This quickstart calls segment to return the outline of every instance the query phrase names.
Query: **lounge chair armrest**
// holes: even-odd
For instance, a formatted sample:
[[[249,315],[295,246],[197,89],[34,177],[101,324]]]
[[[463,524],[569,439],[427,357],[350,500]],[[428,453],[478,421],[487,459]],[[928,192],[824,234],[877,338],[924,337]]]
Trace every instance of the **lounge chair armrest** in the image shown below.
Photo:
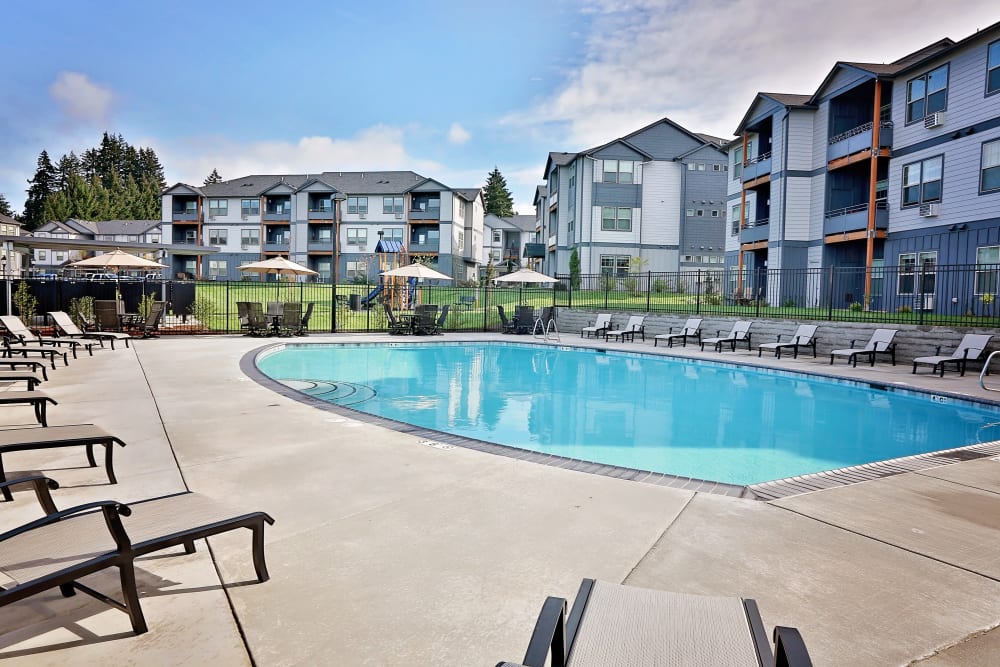
[[[940,355],[942,346],[937,344],[935,352],[935,356],[936,356]]]
[[[812,662],[800,633],[797,629],[783,626],[775,626],[773,633],[775,648],[775,667],[812,667]]]
[[[856,339],[852,339],[847,347],[852,349],[855,347]]]
[[[47,515],[52,514],[58,511],[56,507],[49,491],[59,489],[58,483],[54,480],[41,475],[35,475],[6,481],[0,483],[0,488],[8,488],[12,486],[24,483],[31,483],[39,503]]]
[[[778,334],[776,341],[776,342],[780,343],[781,341],[782,334]]]
[[[527,649],[523,663],[524,667],[544,667],[551,649],[553,656],[552,665],[565,665],[566,653],[566,611],[567,603],[566,599],[549,596],[546,600],[540,612]]]
[[[110,531],[119,547],[128,546],[128,539],[118,516],[128,516],[132,513],[129,507],[116,501],[107,500],[87,503],[52,513],[46,516],[18,527],[10,531],[0,534],[0,542],[15,535],[50,524],[70,516],[94,509],[102,509]]]

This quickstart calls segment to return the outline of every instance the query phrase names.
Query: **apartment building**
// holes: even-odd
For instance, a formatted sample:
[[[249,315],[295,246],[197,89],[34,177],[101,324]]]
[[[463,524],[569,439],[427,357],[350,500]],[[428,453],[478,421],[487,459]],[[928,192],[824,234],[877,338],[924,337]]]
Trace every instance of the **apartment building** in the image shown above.
[[[536,233],[536,215],[516,215],[505,218],[488,213],[484,219],[483,272],[491,264],[494,268],[496,276],[521,268],[532,267],[544,253],[544,248],[535,243]]]
[[[378,264],[375,252],[380,239],[400,241],[408,258],[427,257],[439,270],[460,280],[477,278],[483,243],[483,200],[479,189],[454,189],[410,171],[328,172],[312,175],[253,175],[199,187],[178,183],[162,194],[162,223],[164,238],[174,244],[205,244],[221,251],[200,261],[197,255],[174,251],[172,271],[208,279],[239,280],[239,265],[281,254],[318,272],[320,282],[378,281]]]
[[[572,251],[578,252],[582,274],[626,275],[631,271],[674,272],[723,267],[725,247],[727,156],[725,140],[690,131],[665,118],[621,138],[578,153],[549,153],[543,176],[545,184],[536,188],[536,241],[542,244],[542,270],[551,275],[567,275]]]
[[[57,273],[73,262],[84,258],[93,252],[83,244],[75,246],[70,241],[77,240],[127,244],[162,244],[161,222],[157,220],[131,220],[87,221],[70,218],[64,221],[51,221],[40,226],[32,233],[33,237],[41,239],[47,238],[59,241],[67,241],[64,245],[50,248],[36,247],[31,249],[31,264],[33,273]],[[161,253],[157,251],[149,253],[149,258],[159,262]]]
[[[935,274],[942,265],[978,265],[973,291],[996,290],[1000,248],[1000,22],[958,42],[945,38],[888,64],[837,62],[812,95],[759,93],[737,128],[738,139],[730,144],[730,178],[727,196],[731,224],[726,243],[726,263],[744,283],[733,288],[746,289],[774,304],[816,301],[806,282],[768,274],[760,269],[858,268],[854,284],[839,287],[836,302],[866,297],[866,306],[877,303],[879,295],[895,289],[894,297],[914,295],[913,309],[933,310],[938,296],[957,302],[969,295],[935,294]]]

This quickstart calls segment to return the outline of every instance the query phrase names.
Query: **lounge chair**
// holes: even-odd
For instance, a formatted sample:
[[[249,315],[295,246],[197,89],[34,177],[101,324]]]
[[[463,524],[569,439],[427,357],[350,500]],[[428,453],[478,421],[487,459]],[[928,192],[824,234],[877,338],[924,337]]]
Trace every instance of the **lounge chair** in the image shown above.
[[[700,341],[700,348],[703,352],[706,344],[713,344],[716,352],[721,352],[723,343],[730,343],[731,351],[735,351],[737,342],[746,342],[748,352],[751,346],[751,335],[749,330],[754,321],[746,321],[738,320],[734,324],[730,332],[723,337],[720,330],[715,337],[704,339]]]
[[[115,341],[124,341],[126,347],[129,347],[129,342],[132,337],[125,333],[106,331],[101,331],[87,332],[79,329],[68,314],[62,311],[50,311],[48,314],[52,319],[56,327],[65,337],[72,338],[92,339],[97,340],[103,345],[104,340],[110,341],[112,350],[115,348]]]
[[[178,545],[184,545],[185,553],[194,553],[196,540],[241,528],[251,529],[254,568],[259,582],[268,581],[264,550],[264,523],[273,524],[273,519],[264,512],[244,512],[195,493],[185,493],[138,502],[127,506],[110,500],[91,503],[57,511],[48,489],[58,485],[43,477],[29,477],[0,484],[5,487],[21,483],[31,483],[47,516],[0,534],[0,607],[57,587],[66,598],[80,591],[129,614],[134,633],[141,634],[148,630],[140,604],[134,568],[136,558]],[[121,603],[78,582],[85,576],[112,567],[118,568],[123,598]]]
[[[36,419],[41,426],[47,426],[47,413],[46,408],[48,403],[57,404],[59,403],[42,391],[5,391],[0,393],[0,405],[32,405]]]
[[[850,348],[830,351],[830,364],[832,365],[836,356],[846,356],[854,368],[857,364],[857,357],[862,356],[867,356],[872,367],[875,363],[876,354],[888,354],[891,358],[892,365],[896,366],[895,353],[896,345],[893,339],[898,330],[890,329],[876,329],[864,348],[855,348],[856,340],[851,340]]]
[[[84,343],[80,341],[71,339],[39,336],[28,328],[19,317],[10,315],[0,316],[0,322],[9,334],[20,341],[21,345],[35,345],[61,347],[66,347],[70,349],[75,360],[77,357],[77,348],[83,346],[93,357],[93,343]]]
[[[45,379],[32,370],[10,370],[8,371],[0,370],[0,382],[12,382],[25,381],[27,385],[27,390],[32,391]]]
[[[8,357],[4,357],[0,359],[0,368],[6,367],[13,371],[23,368],[28,368],[33,372],[39,370],[42,374],[43,381],[48,381],[48,376],[45,362],[33,359],[15,359]]]
[[[668,347],[672,347],[674,341],[680,338],[682,346],[686,347],[686,339],[689,337],[696,338],[700,343],[701,337],[701,330],[702,318],[688,318],[678,334],[673,332],[673,327],[670,328],[666,334],[661,334],[654,336],[654,347],[656,347],[659,340],[666,340]]]
[[[547,598],[539,615],[523,661],[523,667],[582,667],[616,665],[742,665],[811,667],[811,661],[800,633],[794,628],[778,626],[774,629],[774,655],[755,601],[736,597],[719,597],[667,592],[584,579],[567,618],[567,600],[554,597]],[[515,667],[515,663],[501,662],[496,667]],[[545,662],[551,653],[551,663]]]
[[[502,326],[502,333],[515,333],[515,322],[508,318],[502,305],[497,305],[497,307]]]
[[[606,342],[610,336],[623,342],[627,338],[634,342],[635,335],[638,334],[642,336],[642,340],[645,341],[644,330],[644,316],[630,316],[626,324],[623,328],[615,330],[610,328],[605,331],[604,337]]]
[[[97,467],[94,451],[95,445],[102,445],[105,449],[105,468],[109,482],[113,484],[118,483],[113,468],[113,450],[115,444],[125,447],[125,442],[97,426],[88,424],[65,426],[53,426],[45,428],[29,428],[0,430],[0,482],[6,481],[6,474],[1,455],[12,452],[78,446],[84,446],[90,467]],[[8,501],[13,499],[8,488],[2,488],[3,497]]]
[[[781,358],[782,349],[791,348],[793,352],[793,358],[797,358],[798,351],[799,347],[811,347],[814,359],[816,356],[816,346],[818,339],[814,336],[817,329],[817,325],[806,325],[804,324],[799,326],[789,341],[785,342],[781,342],[781,335],[779,334],[776,342],[761,344],[758,349],[758,357],[761,357],[763,350],[772,350],[777,358]]]
[[[16,355],[28,360],[29,355],[35,355],[47,359],[52,369],[56,369],[56,359],[61,357],[65,366],[68,366],[68,353],[53,346],[34,346],[21,344],[11,340],[11,338],[4,336],[3,343],[4,348],[2,354],[4,358],[12,358]]]
[[[912,374],[916,373],[918,365],[932,365],[932,373],[937,372],[943,377],[946,364],[955,364],[957,370],[964,376],[968,361],[974,361],[979,359],[992,337],[990,334],[965,334],[955,351],[949,356],[940,356],[941,346],[937,346],[935,356],[914,358]]]
[[[581,337],[584,337],[584,334],[588,338],[592,335],[596,337],[602,336],[606,330],[611,326],[611,314],[598,314],[594,322],[591,324],[581,329]]]

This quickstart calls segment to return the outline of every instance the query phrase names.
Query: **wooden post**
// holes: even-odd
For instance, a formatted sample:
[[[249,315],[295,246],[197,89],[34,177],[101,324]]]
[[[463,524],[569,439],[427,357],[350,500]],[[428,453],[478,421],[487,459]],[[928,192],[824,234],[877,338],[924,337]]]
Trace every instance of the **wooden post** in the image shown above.
[[[876,78],[874,92],[872,142],[870,160],[869,193],[869,204],[867,224],[864,298],[864,307],[866,311],[870,309],[872,274],[875,236],[876,232],[876,198],[878,174],[878,163],[880,148],[880,128],[881,86],[882,82]]]

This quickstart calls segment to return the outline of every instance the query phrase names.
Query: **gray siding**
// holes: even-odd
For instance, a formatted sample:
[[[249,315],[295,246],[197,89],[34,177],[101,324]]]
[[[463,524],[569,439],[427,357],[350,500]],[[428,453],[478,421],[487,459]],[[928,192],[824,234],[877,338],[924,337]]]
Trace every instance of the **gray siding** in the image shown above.
[[[598,159],[618,159],[640,161],[645,160],[644,156],[631,148],[619,142],[616,142],[594,153],[593,156]]]
[[[628,142],[657,159],[668,160],[688,152],[697,147],[702,142],[671,126],[665,122],[661,122],[643,132],[629,138]]]
[[[642,200],[642,185],[627,184],[593,183],[593,205],[602,206],[640,207]],[[579,187],[579,178],[576,185]]]

